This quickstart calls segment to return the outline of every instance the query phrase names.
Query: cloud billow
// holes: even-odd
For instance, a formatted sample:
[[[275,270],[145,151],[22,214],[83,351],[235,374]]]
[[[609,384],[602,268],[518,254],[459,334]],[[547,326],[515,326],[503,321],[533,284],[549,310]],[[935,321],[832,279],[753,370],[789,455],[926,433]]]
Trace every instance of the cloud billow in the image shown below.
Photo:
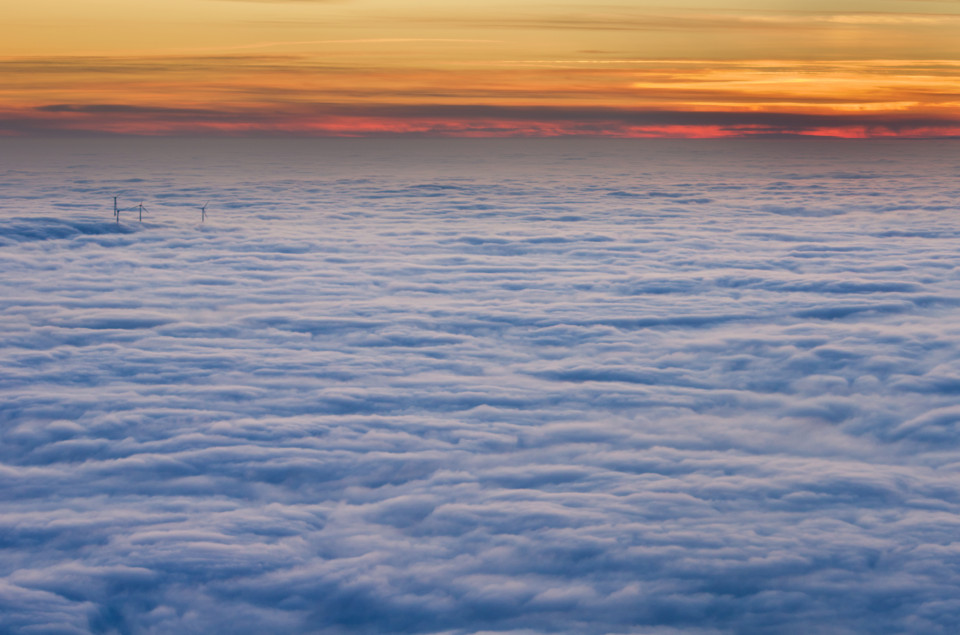
[[[0,211],[0,344],[0,497],[0,627],[9,632],[618,633],[950,632],[957,619],[956,492],[958,437],[955,242],[955,153],[945,144],[530,142],[202,142],[159,140],[151,142],[22,142],[18,165],[6,164]],[[115,224],[109,208],[118,193],[124,206],[143,200],[150,212],[141,225],[129,211]],[[196,205],[212,200],[203,225]]]

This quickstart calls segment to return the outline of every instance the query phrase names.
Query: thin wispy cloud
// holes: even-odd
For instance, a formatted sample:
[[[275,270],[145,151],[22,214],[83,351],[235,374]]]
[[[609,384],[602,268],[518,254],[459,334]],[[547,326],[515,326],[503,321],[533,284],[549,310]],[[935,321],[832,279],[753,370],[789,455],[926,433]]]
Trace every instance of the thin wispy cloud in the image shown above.
[[[845,60],[829,61],[747,60],[712,63],[708,60],[507,60],[492,68],[482,64],[412,69],[351,65],[333,61],[320,65],[307,55],[247,55],[144,57],[119,63],[109,58],[10,60],[1,64],[9,71],[8,89],[32,93],[37,104],[4,110],[8,132],[42,129],[137,134],[270,132],[341,136],[388,134],[474,134],[487,128],[498,135],[529,136],[583,135],[648,136],[664,125],[664,136],[712,136],[770,134],[954,136],[957,128],[956,93],[950,86],[957,64],[949,61]],[[87,103],[72,101],[87,86],[102,86],[104,75],[117,86],[105,100]],[[172,82],[180,83],[191,98],[171,107],[165,96]],[[203,78],[218,70],[220,82],[211,85]],[[63,77],[75,77],[71,90],[63,90]]]
[[[302,3],[307,4],[311,3],[320,4],[335,4],[352,2],[354,0],[213,0],[211,1],[224,2],[237,2],[273,4],[295,4]]]
[[[164,52],[168,53],[191,53],[215,51],[227,51],[253,49],[296,47],[319,45],[351,45],[374,44],[422,44],[426,43],[447,44],[463,43],[468,44],[494,44],[500,40],[457,38],[366,38],[364,39],[339,39],[287,41],[259,42],[248,44],[230,46],[208,47],[198,47]]]

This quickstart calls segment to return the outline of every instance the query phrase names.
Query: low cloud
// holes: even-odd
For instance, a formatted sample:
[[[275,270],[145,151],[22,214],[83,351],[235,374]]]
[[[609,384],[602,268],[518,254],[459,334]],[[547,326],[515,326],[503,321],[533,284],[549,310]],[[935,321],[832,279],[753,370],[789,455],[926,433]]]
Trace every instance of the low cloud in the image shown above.
[[[956,238],[956,154],[948,142],[727,141],[417,140],[97,140],[12,140],[0,190],[0,496],[0,629],[12,632],[627,633],[765,633],[832,628],[837,632],[950,632],[956,622],[958,410]],[[141,225],[129,209],[142,199],[148,210]],[[120,197],[120,223],[112,215],[113,195]]]

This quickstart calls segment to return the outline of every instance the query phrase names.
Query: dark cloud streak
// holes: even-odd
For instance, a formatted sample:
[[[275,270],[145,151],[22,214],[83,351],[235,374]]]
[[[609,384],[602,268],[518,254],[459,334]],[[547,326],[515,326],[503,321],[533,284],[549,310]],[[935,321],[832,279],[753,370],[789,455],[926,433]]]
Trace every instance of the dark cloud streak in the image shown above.
[[[96,133],[101,121],[124,120],[148,133],[152,127],[179,126],[184,130],[205,130],[204,125],[242,125],[250,133],[300,129],[309,134],[311,124],[321,124],[318,134],[330,134],[321,126],[326,121],[348,118],[362,135],[363,121],[386,122],[382,132],[389,131],[391,121],[401,130],[404,123],[430,122],[439,125],[450,125],[449,133],[456,134],[458,124],[466,128],[501,124],[508,132],[512,127],[518,135],[529,134],[528,125],[560,124],[571,134],[615,132],[628,130],[632,127],[697,127],[713,126],[746,133],[794,134],[821,129],[845,129],[862,128],[895,133],[908,133],[915,130],[954,130],[960,126],[960,117],[938,116],[919,116],[913,113],[849,114],[808,114],[802,113],[647,110],[604,108],[422,104],[418,105],[356,104],[304,104],[278,103],[268,109],[226,111],[214,109],[147,107],[118,104],[50,104],[36,108],[37,115],[26,113],[7,113],[3,125],[8,133],[49,132],[81,129]],[[68,119],[48,117],[60,114],[72,116]],[[216,135],[216,127],[208,130]]]

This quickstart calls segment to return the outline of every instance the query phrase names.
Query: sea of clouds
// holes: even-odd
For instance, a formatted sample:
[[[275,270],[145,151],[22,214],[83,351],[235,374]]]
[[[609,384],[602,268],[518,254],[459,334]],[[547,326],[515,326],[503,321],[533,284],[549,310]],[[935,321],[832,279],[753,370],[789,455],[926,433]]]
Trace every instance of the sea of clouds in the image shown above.
[[[960,157],[956,142],[716,141],[35,140],[3,142],[0,183],[0,632],[29,634],[498,633],[952,633],[960,619]],[[113,195],[124,210],[114,223]]]

